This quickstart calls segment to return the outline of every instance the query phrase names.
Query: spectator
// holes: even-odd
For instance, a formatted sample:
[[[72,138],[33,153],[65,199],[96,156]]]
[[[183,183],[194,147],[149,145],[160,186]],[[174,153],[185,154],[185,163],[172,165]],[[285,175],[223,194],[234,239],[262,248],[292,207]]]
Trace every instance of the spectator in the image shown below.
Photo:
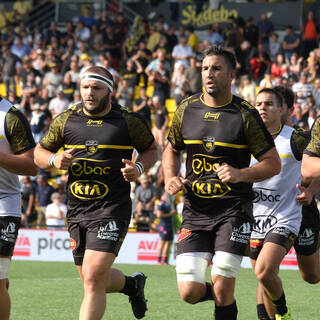
[[[52,117],[53,118],[62,112],[66,110],[68,105],[69,105],[69,101],[65,98],[63,90],[60,86],[56,91],[56,97],[52,98],[49,103],[48,109],[51,113]]]
[[[95,20],[93,16],[92,9],[90,5],[85,5],[83,9],[83,14],[79,17],[79,21],[82,21],[86,27],[91,28],[95,24]]]
[[[122,54],[121,50],[122,42],[120,35],[115,33],[114,29],[110,26],[106,27],[106,32],[104,36],[104,50],[106,51],[106,55],[108,59],[109,59],[111,63],[113,68],[115,68],[118,72],[120,69],[120,61]]]
[[[45,111],[42,111],[40,105],[37,101],[36,103],[32,103],[30,107],[31,111],[29,119],[31,128],[32,134],[36,143],[38,143],[41,139],[48,128],[50,121],[50,119]]]
[[[266,13],[262,13],[260,17],[260,19],[257,23],[257,27],[258,26],[260,30],[261,40],[262,43],[266,49],[267,50],[269,46],[269,40],[271,35],[274,31],[274,26],[273,24]]]
[[[255,23],[253,17],[252,18],[251,16],[247,18],[246,25],[244,29],[244,36],[245,40],[249,41],[251,45],[252,48],[257,48],[260,38],[260,32],[259,28]]]
[[[286,59],[289,60],[290,60],[291,56],[295,51],[297,54],[300,46],[300,39],[299,35],[295,33],[292,25],[287,25],[286,28],[286,34],[282,42],[282,49]]]
[[[253,57],[250,61],[250,72],[256,82],[257,83],[261,83],[260,82],[264,77],[266,71],[268,67],[271,63],[269,55],[266,51],[264,45],[260,43],[257,48],[257,52],[255,53]]]
[[[173,241],[173,217],[176,213],[175,210],[171,210],[170,204],[166,201],[167,197],[167,193],[163,192],[159,201],[156,206],[155,210],[155,214],[159,221],[158,226],[157,224],[160,240],[158,251],[158,257],[157,264],[169,265],[168,261],[170,252],[171,245]]]
[[[194,31],[194,27],[190,25],[190,26],[187,27],[186,30],[188,38],[188,40],[187,44],[191,47],[193,52],[196,52],[198,49],[199,38],[198,37],[195,33]]]
[[[17,85],[19,85],[21,89],[24,89],[27,84],[27,79],[29,75],[33,75],[33,79],[36,85],[38,85],[41,83],[41,79],[42,77],[40,72],[34,68],[31,61],[29,56],[25,56],[22,60],[22,67],[18,73],[17,76],[21,83],[17,82]]]
[[[320,28],[319,22],[315,18],[313,10],[309,10],[307,14],[307,20],[303,23],[302,44],[301,49],[302,47],[302,56],[306,59],[311,51],[317,48],[317,41],[319,37],[319,26]]]
[[[5,84],[7,96],[10,90],[16,91],[16,79],[15,79],[17,71],[17,67],[16,69],[17,64],[20,60],[20,58],[16,55],[12,53],[9,47],[5,47],[3,51],[3,56],[2,58],[3,62],[2,75],[4,84]]]
[[[76,47],[79,48],[81,42],[89,43],[88,42],[90,38],[91,34],[91,33],[90,29],[82,22],[84,21],[78,21],[78,22],[75,29],[74,38],[76,43]]]
[[[171,67],[169,62],[165,57],[165,53],[160,49],[161,50],[157,50],[157,58],[151,61],[148,65],[145,70],[146,74],[149,76],[153,73],[151,72],[158,70],[160,61],[163,61],[166,69],[169,73],[171,71]]]
[[[196,58],[192,56],[189,60],[190,64],[190,67],[185,70],[184,74],[185,80],[185,84],[189,93],[191,94],[195,94],[196,93],[201,92],[202,88],[201,67],[198,66]]]
[[[35,206],[35,200],[36,190],[34,185],[30,177],[28,176],[23,176],[21,182],[21,200],[22,210],[21,223],[26,227],[30,227],[30,224],[36,219],[37,215],[36,209]]]
[[[14,15],[16,21],[27,21],[28,17],[29,19],[29,14],[32,9],[32,2],[29,0],[16,0],[13,5],[13,9]]]
[[[129,86],[129,83],[130,79],[126,78],[120,80],[118,87],[116,91],[115,97],[120,105],[131,110],[134,90],[133,88]]]
[[[71,73],[65,73],[64,76],[64,80],[61,88],[59,89],[62,89],[64,97],[68,100],[69,104],[72,101],[74,92],[76,89],[77,84],[72,81],[72,78]]]
[[[207,34],[205,38],[207,40],[213,45],[219,46],[223,44],[224,40],[224,38],[221,32],[219,32],[220,25],[217,23],[211,27],[207,29]]]
[[[168,127],[169,120],[168,113],[165,106],[163,102],[159,96],[153,96],[152,101],[152,105],[154,113],[155,121],[155,123],[152,131],[155,138],[155,140],[159,145],[162,151],[164,150],[165,145],[166,135]]]
[[[273,32],[270,37],[269,46],[269,50],[271,61],[275,61],[276,57],[280,52],[281,54],[281,44],[279,41],[279,35],[275,32]]]
[[[55,189],[50,185],[49,185],[47,176],[41,174],[36,179],[38,187],[38,192],[37,192],[39,208],[38,206],[37,227],[38,228],[40,228],[45,225],[46,219],[45,220],[47,206],[51,203],[51,195],[54,193]]]
[[[134,101],[132,109],[135,112],[139,113],[144,119],[147,123],[150,129],[151,127],[151,113],[150,108],[151,100],[149,100],[146,94],[146,89],[144,86],[140,86],[140,93],[139,98]]]
[[[245,40],[241,42],[240,47],[236,48],[235,52],[237,59],[236,74],[237,78],[241,77],[242,75],[246,75],[250,73],[250,61],[253,55],[256,50],[255,48],[252,48],[250,42],[246,40]]]
[[[189,66],[189,60],[188,60],[193,54],[193,52],[192,47],[187,44],[187,37],[183,36],[181,36],[179,42],[179,44],[174,47],[172,53],[172,57],[174,61],[174,70],[177,70],[179,66],[182,63],[187,69]]]
[[[10,51],[21,59],[25,56],[30,54],[31,49],[28,45],[23,43],[23,40],[21,36],[19,34],[16,38],[16,44],[13,44],[10,49],[12,50]]]
[[[180,64],[178,68],[174,73],[171,80],[171,97],[173,97],[176,101],[180,100],[180,99],[182,95],[182,90],[188,86],[187,81],[185,74],[185,66],[184,64]]]
[[[296,76],[297,77],[299,76],[301,71],[302,71],[302,67],[303,57],[298,57],[298,54],[295,52],[293,52],[289,60],[286,59],[286,60],[289,65],[290,72],[294,73]]]
[[[240,80],[239,89],[239,94],[242,98],[250,103],[250,104],[255,105],[256,89],[256,85],[254,81],[253,82],[249,75],[243,75]]]
[[[137,223],[137,231],[149,231],[151,222],[153,222],[154,218],[154,203],[156,199],[156,189],[151,182],[147,174],[143,173],[139,179],[140,185],[136,188],[135,192],[136,204],[136,211],[133,220],[136,225]]]
[[[48,204],[46,208],[46,224],[48,229],[53,229],[64,228],[65,226],[65,219],[67,211],[67,206],[63,203],[63,199],[61,195],[57,192],[53,192],[55,193],[52,193],[51,198],[52,203]]]
[[[311,96],[312,94],[313,86],[309,83],[307,81],[307,74],[303,72],[301,72],[299,81],[295,83],[292,87],[292,89],[295,94],[297,98],[297,101],[301,104],[302,112],[306,106],[307,101],[307,97]]]
[[[271,73],[273,77],[274,78],[278,77],[282,77],[283,74],[285,70],[285,59],[283,54],[282,53],[278,53],[276,56],[276,57],[275,61],[271,63]]]
[[[172,26],[169,27],[165,34],[166,37],[168,41],[167,44],[168,44],[168,48],[169,52],[173,52],[172,51],[174,47],[174,46],[178,44],[178,39],[176,35],[175,36],[176,27],[172,25]]]
[[[147,46],[146,44],[147,49],[153,52],[155,48],[159,43],[160,42],[161,34],[156,30],[154,26],[151,26],[149,29],[149,34],[147,40]]]
[[[312,90],[312,96],[314,97],[315,103],[318,112],[320,109],[320,77],[317,77],[314,82]]]
[[[96,24],[98,27],[100,32],[104,32],[106,30],[107,26],[113,26],[114,22],[113,21],[109,16],[110,16],[109,12],[105,9],[100,11],[100,17],[97,21]]]
[[[54,96],[56,89],[63,84],[63,75],[59,72],[59,68],[57,62],[53,62],[49,64],[50,70],[51,71],[46,72],[43,79],[43,86],[48,89],[48,93],[50,98]]]
[[[78,87],[78,83],[80,74],[79,61],[77,56],[75,55],[73,55],[70,60],[70,67],[67,73],[71,75],[71,79],[74,84]]]

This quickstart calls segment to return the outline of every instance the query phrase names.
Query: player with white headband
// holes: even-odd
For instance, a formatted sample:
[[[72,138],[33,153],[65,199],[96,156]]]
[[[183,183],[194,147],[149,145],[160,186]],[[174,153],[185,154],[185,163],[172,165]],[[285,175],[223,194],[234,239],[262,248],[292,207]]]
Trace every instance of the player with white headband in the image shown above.
[[[157,148],[148,125],[138,114],[130,112],[116,103],[111,102],[114,81],[111,74],[105,68],[95,66],[87,68],[81,77],[80,88],[81,102],[69,108],[54,119],[51,123],[47,133],[36,147],[35,161],[38,166],[44,169],[52,167],[68,170],[68,206],[67,219],[74,261],[84,286],[84,296],[80,311],[79,319],[102,319],[106,306],[106,293],[119,292],[128,295],[134,315],[138,319],[144,318],[147,307],[144,291],[146,276],[140,272],[127,277],[118,269],[112,267],[127,232],[132,210],[130,194],[130,182],[135,181],[142,172],[154,165],[157,157]],[[140,153],[135,164],[131,161],[134,148]],[[61,147],[66,151],[56,153]]]

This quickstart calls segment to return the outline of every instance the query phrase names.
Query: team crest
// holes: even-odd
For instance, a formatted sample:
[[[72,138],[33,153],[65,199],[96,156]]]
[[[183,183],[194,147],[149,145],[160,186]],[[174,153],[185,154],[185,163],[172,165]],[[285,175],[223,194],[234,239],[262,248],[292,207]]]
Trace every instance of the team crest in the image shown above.
[[[215,148],[215,138],[213,137],[211,137],[207,136],[209,137],[204,137],[203,140],[203,145],[206,151],[209,152],[213,152],[213,151]]]
[[[89,140],[85,142],[86,149],[87,153],[91,155],[95,154],[98,148],[98,141],[94,140]]]

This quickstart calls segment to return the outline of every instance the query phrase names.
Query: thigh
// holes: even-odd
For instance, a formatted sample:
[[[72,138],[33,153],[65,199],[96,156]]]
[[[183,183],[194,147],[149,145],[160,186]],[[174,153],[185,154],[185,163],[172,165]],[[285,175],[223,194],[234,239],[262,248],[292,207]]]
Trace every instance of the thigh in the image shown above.
[[[21,218],[17,217],[3,216],[1,217],[0,218],[0,256],[3,256],[8,257],[13,255],[14,248],[18,233],[21,223]]]
[[[297,259],[299,268],[301,272],[309,274],[310,273],[315,274],[319,273],[320,268],[319,253],[319,249],[317,249],[313,254],[309,255],[302,255],[297,253]]]

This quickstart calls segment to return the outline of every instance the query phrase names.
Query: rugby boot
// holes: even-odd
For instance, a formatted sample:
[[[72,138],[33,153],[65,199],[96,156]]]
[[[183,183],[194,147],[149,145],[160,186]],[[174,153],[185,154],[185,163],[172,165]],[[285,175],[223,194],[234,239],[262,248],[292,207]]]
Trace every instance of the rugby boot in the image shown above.
[[[278,314],[276,314],[276,320],[292,320],[290,311],[288,310],[286,314],[282,315],[282,316]]]
[[[147,301],[145,298],[144,293],[145,283],[147,278],[143,273],[139,272],[137,272],[132,275],[132,276],[135,280],[137,290],[136,294],[133,295],[129,297],[129,302],[131,303],[132,309],[134,316],[138,319],[140,319],[144,317],[147,310]]]

